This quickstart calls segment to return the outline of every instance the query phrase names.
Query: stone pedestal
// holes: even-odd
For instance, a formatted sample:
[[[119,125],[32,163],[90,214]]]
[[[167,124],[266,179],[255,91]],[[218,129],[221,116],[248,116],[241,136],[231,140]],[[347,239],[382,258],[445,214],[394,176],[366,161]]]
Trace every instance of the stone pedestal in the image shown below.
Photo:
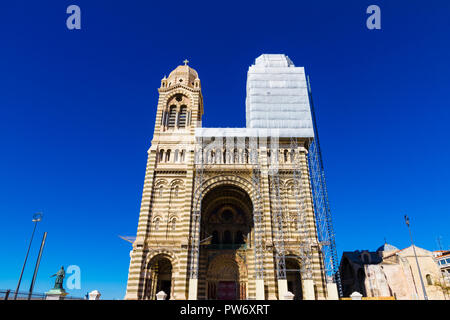
[[[295,295],[289,291],[284,295],[284,300],[294,300]]]
[[[354,291],[356,292],[353,292],[350,296],[352,300],[362,300],[362,294],[358,292]]]
[[[339,300],[338,290],[337,287],[336,283],[330,282],[328,283],[327,284],[327,300]]]
[[[99,291],[95,290],[93,292],[92,290],[89,294],[89,300],[99,300],[101,295]]]
[[[262,279],[257,279],[256,281],[255,279],[256,291],[256,300],[265,300],[265,295],[264,280]]]
[[[64,300],[65,296],[69,295],[66,293],[64,289],[51,289],[50,291],[46,292],[46,300]]]
[[[188,300],[197,300],[197,295],[198,283],[198,279],[189,279],[189,287]]]
[[[306,300],[315,300],[314,283],[314,281],[312,280],[303,280],[303,299]]]
[[[284,298],[287,292],[288,292],[288,288],[287,281],[286,279],[279,279],[278,282],[278,294],[279,300],[284,300]]]
[[[161,291],[157,293],[156,296],[157,300],[165,300],[167,298],[167,294],[163,291]]]

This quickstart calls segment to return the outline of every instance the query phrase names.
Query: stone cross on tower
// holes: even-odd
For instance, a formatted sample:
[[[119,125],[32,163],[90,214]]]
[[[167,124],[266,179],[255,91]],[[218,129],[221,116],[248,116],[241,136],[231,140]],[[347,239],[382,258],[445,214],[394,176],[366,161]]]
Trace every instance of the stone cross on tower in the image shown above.
[[[183,61],[186,66],[189,62],[190,61],[186,59]]]

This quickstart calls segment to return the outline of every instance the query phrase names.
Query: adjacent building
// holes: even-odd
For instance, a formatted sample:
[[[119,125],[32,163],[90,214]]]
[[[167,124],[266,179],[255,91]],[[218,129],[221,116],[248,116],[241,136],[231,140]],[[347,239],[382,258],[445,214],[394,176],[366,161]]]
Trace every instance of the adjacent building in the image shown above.
[[[412,246],[401,250],[391,245],[386,243],[374,252],[366,250],[343,253],[339,269],[341,274],[343,293],[344,297],[348,297],[355,291],[360,293],[365,297],[393,297],[399,300],[419,300],[424,299],[424,295],[422,285],[423,281],[427,297],[431,300],[439,300],[448,299],[446,292],[442,287],[442,275],[432,252],[415,246],[415,248],[422,278],[422,282],[419,273],[413,248]]]
[[[443,279],[448,286],[450,286],[450,251],[438,250],[440,251],[434,251],[434,256],[439,267],[441,271]]]

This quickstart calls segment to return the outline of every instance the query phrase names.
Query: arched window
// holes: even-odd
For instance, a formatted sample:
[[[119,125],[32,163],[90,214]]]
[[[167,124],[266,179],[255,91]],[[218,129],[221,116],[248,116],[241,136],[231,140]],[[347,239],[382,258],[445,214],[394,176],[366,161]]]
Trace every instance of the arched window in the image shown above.
[[[163,186],[162,184],[159,188],[159,196],[161,197],[163,194]]]
[[[165,161],[168,162],[170,161],[170,158],[171,150],[169,150],[171,149],[167,150],[166,154],[166,158]]]
[[[174,157],[174,161],[176,164],[179,160],[179,150],[177,150],[179,149],[175,150]]]
[[[171,227],[171,231],[175,231],[176,227],[176,218],[172,218],[172,219],[170,223]]]
[[[176,107],[177,106],[174,105],[170,106],[169,113],[168,126],[169,128],[173,128],[175,127],[176,117]]]
[[[162,150],[164,149],[160,150],[159,157],[159,162],[163,162],[164,160],[164,150]]]
[[[284,163],[288,163],[288,150],[285,149],[284,152]]]
[[[212,242],[210,243],[215,244],[219,244],[220,241],[219,236],[218,230],[217,232],[216,230],[212,232]]]
[[[178,122],[178,127],[181,128],[185,128],[186,126],[186,121],[187,107],[183,105],[182,107],[181,105],[180,112]]]
[[[154,223],[154,230],[157,231],[159,230],[160,222],[160,218],[158,217],[156,218],[155,219],[153,223]]]
[[[185,161],[185,152],[184,148],[181,152],[181,157],[180,155],[181,159],[180,161],[183,162]]]
[[[232,239],[231,232],[227,230],[227,231],[224,232],[224,236],[223,241],[224,244],[232,244]]]
[[[243,244],[244,242],[243,233],[241,231],[237,231],[236,234],[235,243],[239,244]]]

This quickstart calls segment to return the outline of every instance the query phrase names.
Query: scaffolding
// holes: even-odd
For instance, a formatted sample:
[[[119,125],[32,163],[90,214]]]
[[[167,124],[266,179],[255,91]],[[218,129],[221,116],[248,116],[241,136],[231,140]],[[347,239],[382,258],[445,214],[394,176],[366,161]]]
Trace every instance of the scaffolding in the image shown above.
[[[203,142],[202,138],[198,138],[199,140],[196,145],[196,149],[194,153],[194,172],[195,176],[194,185],[194,195],[193,199],[198,201],[198,203],[194,203],[192,218],[190,242],[190,279],[198,279],[199,264],[200,242],[200,233],[202,193],[202,187],[204,179],[204,161],[205,153],[203,149]]]
[[[307,217],[306,204],[306,193],[303,186],[302,161],[300,151],[298,145],[297,138],[291,137],[290,142],[291,158],[293,166],[294,196],[296,201],[297,223],[297,228],[299,235],[299,256],[301,260],[301,264],[300,269],[303,279],[312,280],[312,262],[311,264],[312,256],[311,237],[309,229],[309,225]]]
[[[286,279],[285,249],[284,237],[284,233],[283,229],[284,225],[284,221],[281,202],[279,177],[278,162],[278,148],[275,149],[271,144],[272,149],[268,160],[269,164],[269,172],[271,192],[272,220],[273,226],[275,255],[277,279]]]
[[[305,184],[310,184],[315,219],[317,238],[319,242],[320,258],[324,268],[326,280],[336,282],[339,293],[342,297],[342,289],[340,279],[334,234],[319,143],[312,100],[310,96],[312,114],[315,133],[315,137],[307,140],[306,147],[308,156],[305,162],[297,137],[290,137],[291,165],[290,169],[294,183],[294,196],[296,203],[296,217],[297,231],[299,235],[298,256],[301,260],[300,269],[303,279],[313,280],[312,260],[313,256],[313,244],[315,236],[312,232],[314,218],[308,217],[307,199],[310,191]],[[232,142],[234,138],[227,136],[227,142],[221,153],[212,151],[210,159],[209,151],[205,151],[203,137],[197,137],[194,166],[194,198],[196,202],[193,206],[189,255],[190,259],[190,279],[198,279],[200,244],[200,228],[202,193],[202,186],[204,179],[205,165],[212,164],[237,164],[234,146],[229,146],[228,142]],[[267,161],[274,249],[277,279],[286,279],[286,261],[284,231],[285,222],[280,191],[279,150],[278,146],[269,145]],[[261,187],[263,174],[261,166],[260,147],[256,139],[250,139],[250,143],[244,147],[249,153],[251,168],[251,176],[255,194],[255,200],[253,204],[255,275],[256,279],[263,280],[265,275],[264,264],[264,225]],[[309,176],[304,173],[307,166],[309,170]]]
[[[252,165],[252,182],[255,189],[256,199],[255,203],[253,204],[254,208],[254,245],[255,267],[255,276],[257,280],[264,280],[264,259],[263,236],[264,232],[263,219],[263,213],[261,191],[261,169],[259,163],[258,148],[256,139],[250,139],[250,162]]]
[[[308,145],[308,162],[311,186],[316,222],[318,238],[325,270],[327,281],[331,280],[335,282],[338,288],[338,293],[342,298],[343,295],[336,248],[335,237],[328,198],[323,162],[319,141],[318,128],[316,121],[313,101],[311,91],[309,76],[307,79],[308,95],[310,103],[314,132],[314,138],[309,140]]]

